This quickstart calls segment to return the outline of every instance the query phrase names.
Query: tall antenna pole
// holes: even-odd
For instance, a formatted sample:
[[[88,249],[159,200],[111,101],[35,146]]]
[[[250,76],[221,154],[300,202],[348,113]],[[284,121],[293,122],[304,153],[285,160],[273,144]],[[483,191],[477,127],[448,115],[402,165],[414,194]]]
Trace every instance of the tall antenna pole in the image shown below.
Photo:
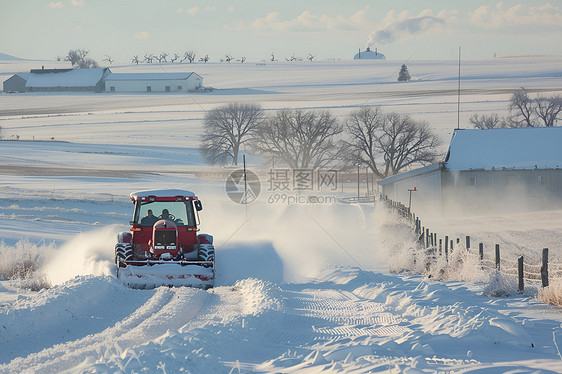
[[[248,217],[248,198],[247,191],[248,193],[247,186],[247,182],[246,163],[246,158],[244,153],[243,158],[243,165],[244,189],[244,194],[243,203],[245,207],[245,212],[246,220]]]
[[[459,45],[459,54],[458,73],[458,99],[457,118],[457,129],[460,129],[460,105],[461,85],[461,48]]]

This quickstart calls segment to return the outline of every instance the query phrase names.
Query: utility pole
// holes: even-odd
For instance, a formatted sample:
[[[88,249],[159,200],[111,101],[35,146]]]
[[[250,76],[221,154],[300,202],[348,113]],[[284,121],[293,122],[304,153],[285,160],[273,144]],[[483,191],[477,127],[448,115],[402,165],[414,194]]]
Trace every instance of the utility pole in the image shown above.
[[[458,73],[458,97],[457,122],[457,129],[460,129],[460,105],[461,85],[461,48],[459,45],[459,54]]]

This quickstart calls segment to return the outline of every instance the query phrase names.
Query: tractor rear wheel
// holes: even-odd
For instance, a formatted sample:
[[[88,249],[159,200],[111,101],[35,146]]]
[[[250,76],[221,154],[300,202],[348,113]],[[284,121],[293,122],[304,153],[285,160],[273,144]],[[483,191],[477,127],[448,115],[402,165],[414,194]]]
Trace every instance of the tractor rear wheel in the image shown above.
[[[215,259],[215,253],[214,248],[212,244],[199,244],[198,255],[198,261],[209,261],[213,262]]]

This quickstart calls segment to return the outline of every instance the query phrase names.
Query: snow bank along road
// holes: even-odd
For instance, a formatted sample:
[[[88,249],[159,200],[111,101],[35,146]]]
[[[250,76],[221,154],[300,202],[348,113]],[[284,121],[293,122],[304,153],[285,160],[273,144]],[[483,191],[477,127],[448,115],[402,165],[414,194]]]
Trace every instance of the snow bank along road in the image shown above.
[[[209,291],[187,288],[160,288],[153,290],[133,290],[123,287],[113,277],[83,276],[42,292],[19,297],[13,304],[0,309],[0,372],[96,372],[101,373],[128,372],[188,372],[197,373],[260,372],[293,373],[434,372],[448,370],[459,372],[526,372],[539,369],[543,372],[562,372],[562,363],[555,343],[562,335],[559,321],[525,315],[524,309],[532,302],[519,298],[491,299],[479,295],[462,283],[427,283],[420,277],[387,276],[346,267],[329,269],[308,283],[278,284],[256,279],[247,279]],[[549,307],[534,305],[544,314]]]

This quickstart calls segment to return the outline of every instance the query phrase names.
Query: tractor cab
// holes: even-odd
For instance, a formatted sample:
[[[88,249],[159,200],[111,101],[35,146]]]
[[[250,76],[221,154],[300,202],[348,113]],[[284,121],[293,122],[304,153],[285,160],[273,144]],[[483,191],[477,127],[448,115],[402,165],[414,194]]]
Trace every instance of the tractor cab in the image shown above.
[[[179,252],[186,254],[193,252],[197,243],[197,232],[198,216],[197,212],[201,207],[200,202],[192,192],[180,190],[164,190],[162,191],[144,191],[131,194],[131,199],[135,206],[131,229],[132,235],[133,252],[139,257],[162,258],[161,256],[168,253],[165,258],[176,258]]]

